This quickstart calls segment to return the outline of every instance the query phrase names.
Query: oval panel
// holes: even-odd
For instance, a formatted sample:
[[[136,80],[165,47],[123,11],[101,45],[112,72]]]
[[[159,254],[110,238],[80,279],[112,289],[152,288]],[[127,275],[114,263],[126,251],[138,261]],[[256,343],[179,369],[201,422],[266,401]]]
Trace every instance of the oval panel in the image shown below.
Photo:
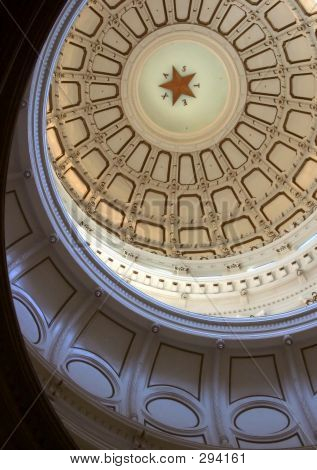
[[[173,399],[163,398],[159,398],[149,401],[146,407],[147,410],[155,420],[160,422],[166,425],[177,428],[192,428],[197,426],[199,422],[198,415],[187,406],[180,402]]]
[[[39,326],[34,316],[30,310],[18,299],[14,299],[14,303],[16,314],[18,319],[19,325],[23,334],[27,339],[30,343],[36,344],[40,341],[41,335]]]
[[[268,407],[253,407],[255,408],[250,408],[239,413],[235,419],[235,426],[247,434],[252,435],[263,436],[280,432],[289,426],[290,421],[287,415],[283,412],[277,409]]]
[[[114,394],[114,390],[113,386],[110,381],[100,370],[84,361],[78,360],[74,360],[67,363],[67,368],[70,378],[78,385],[90,393],[100,398],[111,398]]]

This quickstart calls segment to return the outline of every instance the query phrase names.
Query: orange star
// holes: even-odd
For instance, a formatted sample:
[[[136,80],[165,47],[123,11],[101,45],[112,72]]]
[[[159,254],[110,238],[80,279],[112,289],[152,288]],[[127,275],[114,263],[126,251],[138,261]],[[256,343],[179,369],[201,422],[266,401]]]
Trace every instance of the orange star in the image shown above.
[[[189,97],[196,97],[190,88],[189,84],[192,80],[196,74],[196,73],[185,76],[181,76],[173,65],[173,77],[171,81],[164,83],[159,86],[165,89],[172,91],[173,95],[173,106],[177,102],[181,95],[191,96]]]

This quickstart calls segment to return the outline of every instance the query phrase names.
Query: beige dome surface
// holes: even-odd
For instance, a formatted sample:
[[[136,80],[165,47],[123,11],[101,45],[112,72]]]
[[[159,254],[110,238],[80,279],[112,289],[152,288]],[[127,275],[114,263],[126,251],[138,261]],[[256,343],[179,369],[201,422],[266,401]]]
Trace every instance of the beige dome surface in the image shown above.
[[[316,57],[316,41],[314,24],[309,15],[315,5],[312,1],[284,2],[236,1],[232,2],[147,0],[130,2],[108,1],[90,2],[82,11],[68,35],[55,70],[48,107],[47,135],[54,168],[64,187],[76,204],[106,231],[137,247],[166,256],[188,259],[210,259],[233,255],[264,246],[289,232],[311,214],[316,202]],[[238,116],[234,113],[219,131],[219,138],[204,148],[185,152],[176,150],[183,145],[176,142],[173,150],[168,151],[163,129],[155,140],[138,119],[130,105],[138,97],[121,93],[127,86],[126,81],[137,79],[128,73],[136,60],[135,49],[141,51],[158,37],[164,38],[173,31],[191,38],[190,29],[198,36],[213,38],[218,48],[231,56],[232,64],[242,82],[231,98],[231,112],[238,94],[240,101]],[[183,98],[177,104],[177,113],[186,112],[191,123],[197,117],[198,91],[196,98]],[[179,60],[172,52],[166,56],[166,69],[158,67],[156,80],[163,82],[165,73],[170,75],[175,61]],[[164,91],[155,84],[152,88],[153,100],[161,100],[169,111],[173,113],[171,93],[163,100]],[[209,78],[195,69],[197,77],[191,88],[201,80],[206,88]],[[195,58],[189,47],[186,66],[190,71]],[[211,101],[221,91],[210,87]],[[115,6],[116,13],[112,15],[109,10]]]

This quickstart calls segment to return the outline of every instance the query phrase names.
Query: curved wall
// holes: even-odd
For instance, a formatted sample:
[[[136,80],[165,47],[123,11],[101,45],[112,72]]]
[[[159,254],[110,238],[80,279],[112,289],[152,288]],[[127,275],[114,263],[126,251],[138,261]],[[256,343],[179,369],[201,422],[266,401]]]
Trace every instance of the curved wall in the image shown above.
[[[66,35],[52,34],[43,58],[46,68],[38,71],[32,118],[35,135],[47,133],[49,151],[34,139],[35,166],[40,175],[42,188],[49,207],[60,206],[52,194],[52,181],[46,168],[52,166],[57,180],[59,194],[97,258],[137,289],[178,309],[215,316],[237,317],[269,315],[303,306],[315,285],[316,258],[315,253],[315,132],[314,90],[316,83],[313,60],[316,54],[316,39],[310,12],[287,2],[237,2],[212,4],[205,0],[180,4],[176,2],[130,1],[89,5],[78,2],[78,15],[63,18],[57,28]],[[225,51],[231,54],[241,82],[241,104],[236,106],[234,123],[220,129],[222,136],[207,144],[201,153],[196,146],[188,153],[178,147],[166,154],[164,135],[156,143],[151,140],[145,120],[138,124],[138,105],[137,78],[142,69],[142,54],[172,37],[190,38],[193,32],[195,40],[211,42],[221,55]],[[158,99],[163,110],[174,118],[168,102],[153,83],[161,78],[159,64],[150,79],[147,106],[151,107]],[[196,115],[191,103],[185,108],[180,103],[175,112],[189,112],[192,121]],[[168,70],[174,55],[171,51],[164,66]],[[48,106],[42,114],[41,105],[47,98]],[[186,60],[191,64],[190,48]],[[198,95],[196,105],[202,105]]]
[[[85,266],[86,252],[79,239],[71,245],[67,233],[59,228],[53,213],[49,214],[38,191],[28,150],[27,117],[31,105],[26,94],[20,108],[11,153],[6,190],[6,243],[8,268],[16,312],[32,358],[42,383],[49,381],[46,391],[61,418],[81,446],[103,448],[140,448],[201,447],[205,446],[275,448],[311,446],[315,445],[317,377],[315,367],[317,349],[314,305],[300,311],[271,318],[232,321],[204,319],[198,315],[189,316],[153,303],[122,284],[116,276],[106,271],[101,276]]]
[[[144,446],[167,445],[166,441],[158,441],[155,430],[177,440],[179,446],[207,445],[241,447],[296,447],[315,444],[315,406],[317,379],[314,364],[317,352],[315,341],[314,307],[290,316],[284,315],[264,321],[250,320],[237,322],[219,321],[193,333],[188,316],[181,320],[183,326],[164,324],[153,326],[153,317],[138,314],[99,287],[76,259],[63,242],[63,233],[56,232],[42,205],[25,148],[27,106],[20,108],[15,141],[11,155],[6,198],[7,256],[12,292],[18,317],[30,351],[43,381],[54,371],[54,379],[48,390],[48,394],[70,430],[87,445],[103,447],[120,445],[109,430],[109,422],[116,421],[117,427],[128,428],[134,438],[140,431],[139,425],[145,426]],[[260,421],[263,425],[260,430],[254,423]],[[121,442],[124,448],[128,441]]]

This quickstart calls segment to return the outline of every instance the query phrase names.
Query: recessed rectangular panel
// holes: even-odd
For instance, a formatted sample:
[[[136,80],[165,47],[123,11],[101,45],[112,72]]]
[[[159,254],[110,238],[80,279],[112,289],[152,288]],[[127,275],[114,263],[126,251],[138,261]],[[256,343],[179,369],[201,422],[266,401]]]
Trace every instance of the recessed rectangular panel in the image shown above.
[[[71,146],[76,147],[82,143],[89,138],[89,133],[87,125],[83,118],[76,118],[65,122],[64,126],[68,141]]]
[[[200,197],[195,195],[186,195],[188,196],[183,196],[178,199],[178,212],[179,216],[182,220],[189,221],[194,221],[201,218],[204,214],[202,202]]]
[[[120,374],[124,365],[135,335],[133,332],[122,325],[111,319],[101,311],[98,311],[90,320],[78,337],[74,345],[75,347],[87,350],[99,356],[111,366],[117,374]]]
[[[152,178],[158,181],[165,182],[167,182],[169,179],[171,160],[171,155],[164,152],[162,152],[158,154],[152,173]]]
[[[175,12],[175,16],[178,22],[179,21],[185,21],[189,18],[192,0],[174,0]]]
[[[301,189],[305,191],[306,191],[310,188],[312,184],[316,184],[317,176],[317,161],[311,158],[308,158],[304,163],[296,174],[294,178],[294,181],[297,186]]]
[[[258,103],[254,103],[250,102],[246,107],[245,111],[247,115],[260,121],[269,124],[273,124],[275,120],[277,113],[277,107],[269,105],[266,105]]]
[[[212,181],[221,178],[223,174],[223,172],[213,152],[209,150],[208,150],[201,152],[201,154],[200,154],[203,167],[205,175],[207,180]]]
[[[314,75],[310,73],[304,74],[295,74],[290,77],[290,92],[293,97],[302,99],[311,100],[315,97],[317,93],[316,84],[316,80]]]
[[[308,380],[309,380],[313,394],[316,395],[317,393],[317,370],[316,366],[317,358],[317,345],[312,345],[302,349],[302,354],[306,370]]]
[[[134,136],[134,132],[132,130],[129,126],[125,126],[107,139],[107,143],[112,151],[116,154],[121,152],[126,146]]]
[[[108,47],[124,55],[128,54],[131,49],[132,46],[130,42],[118,31],[114,28],[110,28],[105,34],[103,38],[103,43]]]
[[[241,242],[235,244],[231,246],[232,251],[235,253],[240,253],[248,251],[251,251],[260,247],[264,245],[264,241],[262,237],[252,237],[252,238],[241,243]]]
[[[117,174],[113,179],[110,184],[107,193],[112,197],[110,198],[116,199],[123,202],[129,202],[132,196],[135,186],[134,182],[129,179],[121,174]]]
[[[274,52],[270,49],[266,49],[264,50],[251,56],[245,60],[245,63],[247,70],[251,71],[255,71],[270,68],[272,68],[276,66],[277,62]]]
[[[101,54],[97,54],[94,59],[92,67],[93,72],[95,72],[101,74],[113,76],[119,76],[121,72],[122,67],[120,63],[121,62],[119,62]]]
[[[167,13],[166,9],[165,2],[164,0],[146,0],[145,3],[150,14],[151,18],[153,22],[156,26],[161,26],[167,23]]]
[[[100,110],[94,113],[94,118],[96,125],[100,131],[119,121],[122,117],[123,116],[121,108],[118,106],[114,106],[116,107],[112,107]]]
[[[244,10],[235,5],[231,5],[223,17],[219,27],[220,32],[224,34],[228,34],[245,18],[246,14]]]
[[[251,197],[254,197],[260,199],[266,196],[270,191],[272,187],[272,180],[268,177],[259,169],[255,169],[247,174],[242,180],[243,185],[247,190]]]
[[[306,13],[309,15],[313,15],[317,13],[317,5],[315,0],[297,0],[300,5],[305,12]]]
[[[124,213],[123,213],[118,209],[111,205],[106,201],[105,200],[101,200],[98,204],[96,208],[96,212],[102,217],[102,219],[109,221],[113,226],[118,227],[122,226],[124,218]]]
[[[266,137],[266,135],[248,124],[242,123],[236,127],[236,133],[247,143],[254,149],[259,149],[265,141]]]
[[[220,148],[229,162],[233,169],[234,168],[238,168],[242,166],[243,164],[247,162],[247,156],[229,139],[227,139],[220,144]]]
[[[241,399],[252,397],[260,397],[267,396],[280,399],[284,399],[277,367],[274,355],[265,355],[267,356],[239,357],[231,357],[230,364],[230,380],[229,384],[230,390],[230,401],[231,403]]]
[[[274,197],[275,198],[269,201],[269,202],[262,206],[262,211],[268,220],[272,222],[284,216],[290,209],[294,207],[293,201],[284,193],[280,193]]]
[[[295,136],[300,138],[304,138],[308,136],[311,130],[312,120],[312,114],[295,110],[290,110],[287,114],[284,125],[284,129],[291,134],[295,135]]]
[[[46,258],[19,276],[13,283],[21,288],[29,295],[30,295],[41,310],[46,319],[48,324],[50,324],[66,305],[76,292],[72,285],[68,281],[64,275],[50,258]]]
[[[166,344],[161,344],[155,357],[151,374],[149,380],[148,386],[164,385],[184,390],[189,393],[198,398],[200,397],[201,378],[201,374],[203,358],[201,354],[187,350],[180,349]]]
[[[79,83],[74,81],[64,81],[59,84],[58,88],[59,102],[62,108],[65,109],[76,106],[81,102],[81,88]]]
[[[146,33],[147,29],[139,12],[136,8],[130,8],[122,15],[121,19],[122,21],[133,34],[137,37],[141,37]]]
[[[142,203],[142,208],[143,214],[147,217],[162,217],[166,213],[167,203],[167,195],[163,193],[157,191],[151,190],[147,190],[144,196]]]
[[[64,46],[63,52],[62,67],[65,69],[74,70],[78,71],[82,69],[84,65],[87,52],[85,48],[75,43],[69,42]]]
[[[255,94],[264,95],[278,96],[280,94],[281,90],[281,84],[279,78],[262,78],[258,80],[255,79],[250,81],[249,88],[250,86],[250,91]]]
[[[81,162],[84,168],[89,174],[93,178],[97,179],[101,177],[105,170],[109,165],[108,161],[100,150],[96,148],[94,148],[87,153],[83,156]]]
[[[207,228],[201,227],[203,228],[196,228],[180,229],[179,232],[180,243],[184,245],[206,245],[210,244],[211,240],[209,232]]]
[[[220,2],[219,0],[201,0],[201,2],[198,17],[198,22],[206,25],[209,24],[212,20],[215,14],[217,9]]]
[[[137,236],[149,241],[152,242],[161,244],[164,243],[165,237],[165,232],[164,227],[140,221],[136,223],[136,229],[135,231]]]
[[[74,168],[69,168],[63,175],[68,186],[73,193],[78,198],[82,200],[86,197],[90,190],[90,187],[81,174]]]
[[[127,160],[127,165],[134,170],[138,172],[140,172],[143,168],[146,162],[148,156],[150,152],[151,148],[148,144],[144,142],[140,142],[133,150]]]
[[[96,102],[106,100],[108,99],[117,97],[119,93],[118,86],[114,84],[110,84],[98,82],[94,82],[90,84],[89,91],[89,95],[92,102]]]
[[[255,229],[249,217],[245,216],[238,218],[229,222],[224,223],[222,227],[224,235],[228,240],[235,241],[254,233],[255,233]]]
[[[284,2],[279,1],[273,7],[268,10],[265,15],[267,20],[275,31],[280,31],[293,25],[297,22],[294,14],[289,6]]]
[[[92,37],[96,34],[100,27],[103,21],[103,19],[92,7],[88,7],[81,10],[80,14],[77,19],[75,25],[75,29],[86,36]]]
[[[293,231],[294,227],[304,220],[305,216],[305,211],[303,210],[297,210],[297,211],[280,224],[276,226],[276,230],[280,233],[285,233],[283,232],[289,233],[292,229]]]
[[[240,205],[240,202],[234,190],[230,187],[225,187],[217,191],[214,191],[211,196],[217,213],[222,214],[223,219],[229,217],[227,216],[233,217],[232,216],[237,214],[238,209]]]
[[[65,151],[60,138],[58,131],[56,127],[52,127],[47,129],[47,141],[50,153],[53,158],[53,159],[57,160],[62,157],[65,153]]]
[[[6,249],[8,249],[32,233],[31,227],[30,226],[23,211],[21,203],[15,191],[11,191],[6,193],[5,202],[5,237]]]
[[[193,159],[191,155],[183,155],[180,157],[179,170],[179,180],[180,184],[188,184],[186,185],[195,184],[196,182],[196,176],[194,168],[194,164]]]
[[[308,38],[302,35],[296,37],[289,40],[285,41],[283,46],[284,48],[285,55],[287,59],[291,64],[295,63],[304,62],[310,61],[312,57],[312,49],[308,40]]]
[[[297,153],[295,149],[282,142],[276,142],[268,153],[267,158],[275,167],[281,171],[289,171],[290,168],[297,159]]]
[[[263,31],[258,24],[253,24],[248,28],[235,40],[234,44],[237,49],[241,51],[243,51],[251,47],[265,39],[265,35]]]

